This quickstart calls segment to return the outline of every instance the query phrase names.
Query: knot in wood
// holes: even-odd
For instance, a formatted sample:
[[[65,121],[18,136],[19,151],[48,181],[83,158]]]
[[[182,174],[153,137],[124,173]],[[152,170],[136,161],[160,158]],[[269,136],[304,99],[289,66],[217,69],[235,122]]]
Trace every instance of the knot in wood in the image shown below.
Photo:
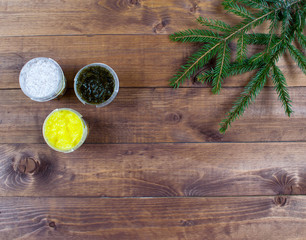
[[[37,172],[39,168],[39,161],[38,161],[31,157],[27,157],[20,159],[20,161],[16,163],[16,165],[15,169],[19,172],[25,174],[33,174]]]
[[[191,226],[195,225],[194,221],[190,220],[181,220],[182,227],[183,226]]]
[[[272,181],[273,185],[272,185],[274,193],[281,195],[288,195],[293,193],[293,186],[297,186],[297,180],[294,176],[293,174],[289,174],[288,172],[282,170],[274,173],[273,173],[272,177]]]
[[[223,135],[218,132],[219,131],[208,130],[202,131],[201,129],[201,133],[202,133],[207,136],[205,137],[206,141],[211,142],[221,142],[223,138]]]
[[[199,7],[198,6],[195,2],[191,8],[190,7],[190,12],[193,13],[195,13]]]
[[[155,33],[159,33],[160,32],[170,23],[170,19],[167,18],[163,19],[160,23],[156,24],[153,28],[153,32]]]
[[[56,225],[54,221],[52,221],[49,223],[49,227],[54,228],[56,227]]]
[[[175,123],[179,123],[181,121],[182,117],[182,115],[178,113],[171,113],[166,116],[166,121],[168,122]]]
[[[209,82],[202,83],[201,81],[198,81],[198,76],[203,73],[204,73],[209,70],[212,69],[213,66],[215,66],[215,61],[213,60],[211,61],[194,73],[192,77],[191,76],[191,81],[193,85],[202,85],[204,84],[209,86],[213,85]]]
[[[129,150],[126,150],[124,154],[127,155],[133,155],[133,151]]]
[[[287,201],[287,197],[285,196],[276,196],[274,199],[274,204],[280,207],[281,207],[285,206]]]
[[[138,5],[136,6],[140,5],[140,0],[128,0],[128,3],[132,5]]]

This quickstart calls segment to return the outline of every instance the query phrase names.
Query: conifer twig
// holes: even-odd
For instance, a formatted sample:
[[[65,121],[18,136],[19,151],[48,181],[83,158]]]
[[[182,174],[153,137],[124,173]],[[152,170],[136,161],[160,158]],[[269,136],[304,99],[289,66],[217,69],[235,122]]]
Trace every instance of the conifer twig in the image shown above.
[[[290,116],[292,112],[290,99],[285,78],[281,71],[276,64],[280,56],[288,49],[291,56],[302,71],[306,74],[306,60],[305,53],[294,46],[292,43],[295,38],[304,51],[306,47],[306,38],[303,33],[305,24],[306,8],[306,0],[271,0],[267,1],[263,0],[224,0],[223,5],[227,11],[241,17],[243,20],[235,26],[231,26],[220,20],[215,20],[199,17],[197,20],[202,26],[211,29],[191,29],[175,33],[169,36],[171,40],[179,42],[196,42],[205,43],[201,50],[191,56],[186,65],[182,66],[180,71],[170,80],[170,85],[174,87],[178,87],[187,79],[197,72],[212,59],[216,57],[216,61],[215,66],[208,70],[199,74],[197,77],[199,82],[212,82],[212,93],[219,93],[221,89],[223,81],[229,76],[241,74],[250,71],[257,70],[257,72],[246,87],[241,96],[234,104],[227,116],[221,123],[220,132],[224,133],[234,120],[242,116],[245,110],[258,94],[264,86],[267,79],[271,76],[277,92],[287,115]],[[250,30],[268,20],[270,21],[269,33],[249,33]],[[267,46],[263,51],[249,57],[247,53],[247,46],[251,44]],[[236,61],[231,63],[231,50],[229,46],[234,39],[238,39],[237,46]],[[250,11],[249,8],[254,8],[256,11]]]

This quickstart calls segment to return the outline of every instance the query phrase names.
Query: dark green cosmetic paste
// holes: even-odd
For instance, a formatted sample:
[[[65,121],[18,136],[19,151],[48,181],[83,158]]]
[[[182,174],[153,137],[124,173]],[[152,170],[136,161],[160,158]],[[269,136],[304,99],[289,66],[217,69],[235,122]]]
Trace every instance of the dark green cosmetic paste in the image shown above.
[[[103,67],[99,66],[89,66],[82,70],[78,76],[76,86],[77,92],[82,99],[86,102],[92,104],[100,104],[104,102],[110,98],[114,91],[115,83],[113,75],[109,71]]]

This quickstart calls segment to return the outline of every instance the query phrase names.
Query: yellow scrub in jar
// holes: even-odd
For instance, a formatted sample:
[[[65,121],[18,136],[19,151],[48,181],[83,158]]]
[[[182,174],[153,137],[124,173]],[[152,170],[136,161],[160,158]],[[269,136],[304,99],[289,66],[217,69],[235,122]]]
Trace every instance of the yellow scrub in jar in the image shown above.
[[[64,108],[62,109],[57,109],[50,113],[46,119],[44,123],[43,129],[43,133],[45,140],[50,147],[58,151],[63,152],[71,152],[83,144],[87,136],[87,126],[81,115],[77,112],[71,109]]]

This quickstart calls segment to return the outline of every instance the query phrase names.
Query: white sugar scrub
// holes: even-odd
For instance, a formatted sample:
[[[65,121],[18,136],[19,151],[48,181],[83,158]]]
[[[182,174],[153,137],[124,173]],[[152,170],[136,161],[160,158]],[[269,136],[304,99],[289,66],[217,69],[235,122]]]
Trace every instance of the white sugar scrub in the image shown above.
[[[20,73],[19,80],[20,85],[23,92],[30,98],[35,101],[42,102],[48,101],[63,95],[66,89],[66,80],[64,76],[63,72],[61,68],[57,62],[50,58],[39,57],[31,60],[26,63],[23,67]]]

